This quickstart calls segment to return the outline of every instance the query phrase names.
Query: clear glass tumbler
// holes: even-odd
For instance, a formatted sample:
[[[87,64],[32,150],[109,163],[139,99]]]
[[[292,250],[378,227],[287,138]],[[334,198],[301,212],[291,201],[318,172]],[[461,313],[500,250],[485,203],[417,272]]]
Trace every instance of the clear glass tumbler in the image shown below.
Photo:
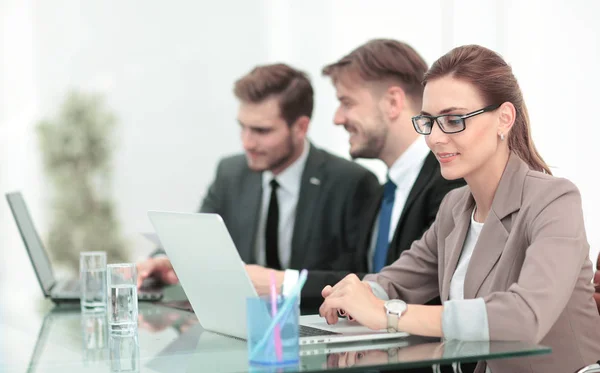
[[[137,332],[138,312],[137,283],[136,265],[132,263],[123,263],[121,264],[108,264],[107,269],[108,299],[107,313],[110,333],[126,335],[129,335]]]
[[[81,309],[85,312],[99,312],[105,310],[107,293],[106,286],[106,253],[102,251],[93,251],[89,252],[80,252],[80,277],[81,299]]]

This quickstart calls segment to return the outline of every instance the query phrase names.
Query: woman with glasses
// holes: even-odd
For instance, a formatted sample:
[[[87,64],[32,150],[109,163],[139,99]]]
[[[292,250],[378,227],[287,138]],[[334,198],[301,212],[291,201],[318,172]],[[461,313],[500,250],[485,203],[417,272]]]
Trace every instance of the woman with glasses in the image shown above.
[[[437,60],[425,75],[422,113],[412,119],[415,131],[426,136],[427,144],[440,162],[442,175],[448,179],[464,178],[468,185],[448,193],[431,228],[391,265],[361,281],[354,274],[323,290],[324,301],[319,312],[331,323],[338,322],[338,311],[373,329],[401,330],[413,334],[463,340],[493,340],[524,341],[552,347],[552,354],[527,358],[491,360],[486,369],[493,372],[569,372],[600,359],[600,318],[593,299],[592,268],[584,225],[580,193],[569,180],[554,177],[536,149],[531,138],[528,114],[519,85],[507,63],[497,54],[483,47],[472,45],[456,48]],[[422,305],[439,294],[443,302],[442,306]],[[480,362],[476,371],[485,372],[485,365]]]

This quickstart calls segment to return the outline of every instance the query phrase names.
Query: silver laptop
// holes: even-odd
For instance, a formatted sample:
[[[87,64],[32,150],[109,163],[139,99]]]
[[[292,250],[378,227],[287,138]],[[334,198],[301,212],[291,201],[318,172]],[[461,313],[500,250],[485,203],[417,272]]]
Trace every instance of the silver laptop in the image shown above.
[[[166,212],[149,210],[148,215],[200,322],[206,330],[239,338],[246,339],[246,298],[258,296],[245,270],[244,265],[221,217],[216,214]],[[337,325],[327,325],[326,321],[318,315],[300,316],[300,344],[330,343],[399,338],[407,336],[405,332],[389,333],[385,330],[375,331],[342,319]]]
[[[25,247],[39,282],[42,291],[45,297],[51,299],[54,303],[73,302],[79,302],[81,293],[79,279],[75,277],[69,278],[55,278],[53,268],[45,248],[41,240],[35,227],[24,199],[20,192],[6,193],[6,198],[16,223]],[[162,290],[150,280],[144,282],[143,286],[138,291],[138,300],[152,302],[161,300],[163,296]]]

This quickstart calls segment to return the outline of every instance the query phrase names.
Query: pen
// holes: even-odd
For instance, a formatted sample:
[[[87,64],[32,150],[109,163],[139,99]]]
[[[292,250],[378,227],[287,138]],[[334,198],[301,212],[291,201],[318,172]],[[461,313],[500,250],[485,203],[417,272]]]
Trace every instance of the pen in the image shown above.
[[[277,292],[276,285],[275,272],[270,270],[270,285],[271,307],[271,313],[273,318],[275,318],[277,314]],[[280,329],[280,324],[276,324],[273,335],[277,360],[281,361],[283,357],[281,336]]]

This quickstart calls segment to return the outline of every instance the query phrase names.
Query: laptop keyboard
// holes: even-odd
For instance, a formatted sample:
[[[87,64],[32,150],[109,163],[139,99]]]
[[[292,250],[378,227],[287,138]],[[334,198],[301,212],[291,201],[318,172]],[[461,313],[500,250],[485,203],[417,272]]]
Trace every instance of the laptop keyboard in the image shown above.
[[[141,289],[143,290],[138,291],[138,299],[141,300],[152,301],[156,301],[162,299],[163,295],[162,291],[154,289],[148,290]],[[80,282],[76,280],[68,280],[63,286],[60,290],[61,293],[67,293],[71,294],[80,293]]]
[[[329,331],[317,328],[315,328],[303,325],[300,325],[299,334],[300,337],[322,336],[325,335],[335,335],[340,333],[338,333]]]

